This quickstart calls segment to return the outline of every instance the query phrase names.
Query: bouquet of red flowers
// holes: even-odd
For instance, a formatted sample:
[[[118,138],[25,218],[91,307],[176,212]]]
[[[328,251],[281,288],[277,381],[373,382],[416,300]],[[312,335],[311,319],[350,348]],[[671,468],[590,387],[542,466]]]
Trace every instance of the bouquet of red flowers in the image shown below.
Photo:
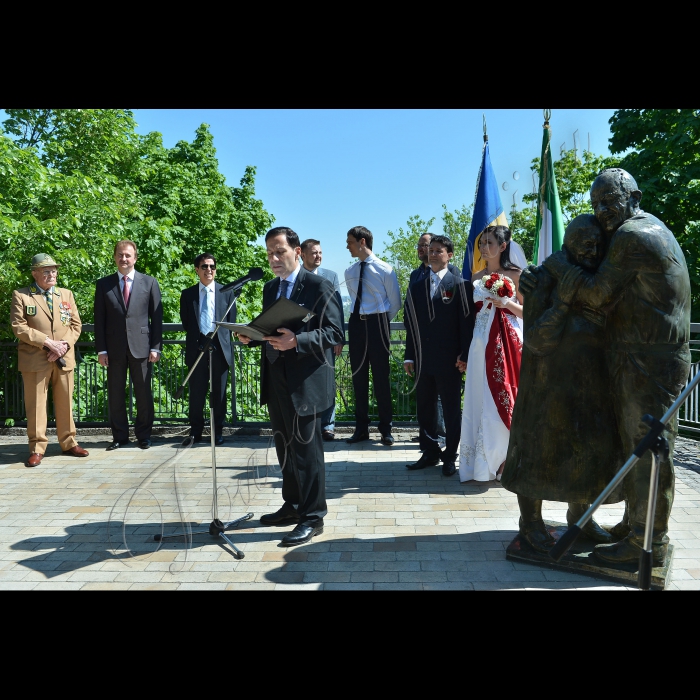
[[[492,296],[496,296],[509,299],[514,298],[515,294],[514,283],[509,277],[496,273],[490,275],[486,275],[479,280],[479,284],[483,290]]]

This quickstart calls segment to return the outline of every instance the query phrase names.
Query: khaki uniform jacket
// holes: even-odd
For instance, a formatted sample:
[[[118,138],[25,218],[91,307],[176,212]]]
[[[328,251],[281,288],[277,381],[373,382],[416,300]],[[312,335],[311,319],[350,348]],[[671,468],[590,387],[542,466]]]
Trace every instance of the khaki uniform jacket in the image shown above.
[[[82,325],[72,291],[54,286],[53,295],[53,319],[45,298],[38,287],[33,284],[13,292],[11,308],[11,324],[14,335],[19,339],[18,356],[18,368],[20,372],[44,372],[48,366],[48,350],[42,345],[48,335],[49,339],[68,342],[69,348],[63,358],[67,364],[63,371],[73,370],[75,366],[75,354],[74,347],[81,333]]]

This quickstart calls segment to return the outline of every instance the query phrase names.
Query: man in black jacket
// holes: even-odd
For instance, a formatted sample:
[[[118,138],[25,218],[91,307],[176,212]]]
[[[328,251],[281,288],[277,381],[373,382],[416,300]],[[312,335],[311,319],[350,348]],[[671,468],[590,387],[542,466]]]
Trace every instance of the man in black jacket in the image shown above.
[[[475,315],[471,290],[460,275],[450,272],[448,265],[453,255],[453,244],[447,236],[432,236],[429,249],[430,273],[409,287],[404,309],[404,319],[407,333],[404,368],[409,375],[416,375],[417,416],[420,429],[420,444],[423,454],[417,462],[406,466],[410,469],[420,469],[443,462],[442,473],[446,476],[454,475],[461,427],[461,373],[465,371],[469,348],[472,338]],[[437,439],[437,417],[436,404],[438,395],[441,399],[445,414],[446,442],[445,451],[441,452]]]
[[[302,544],[323,531],[323,518],[327,513],[325,494],[325,466],[321,428],[321,415],[335,400],[335,377],[333,363],[333,348],[343,341],[341,310],[333,285],[326,279],[308,272],[299,262],[301,249],[298,235],[290,228],[279,227],[269,230],[266,236],[267,256],[275,278],[266,284],[263,291],[263,310],[273,304],[282,294],[314,314],[297,332],[282,327],[277,329],[280,335],[266,336],[261,355],[261,405],[268,405],[277,455],[283,476],[282,495],[285,504],[275,513],[261,516],[260,521],[263,525],[280,525],[296,523],[295,529],[281,541],[286,546]],[[239,334],[241,342],[252,345],[261,344]]]
[[[99,363],[107,369],[108,398],[110,421],[113,440],[106,450],[114,450],[129,443],[129,429],[126,405],[126,378],[128,369],[132,380],[137,409],[134,428],[139,447],[146,449],[151,446],[151,435],[154,418],[154,406],[151,385],[152,363],[159,361],[162,347],[162,324],[163,312],[158,282],[152,277],[135,271],[134,266],[137,259],[137,246],[132,240],[121,240],[115,246],[114,259],[118,269],[117,273],[99,279],[96,284],[94,306],[95,340]]]
[[[194,265],[201,282],[182,291],[180,301],[180,318],[186,333],[185,361],[190,370],[206,341],[206,336],[216,330],[215,322],[222,321],[234,323],[236,319],[236,307],[232,308],[226,318],[221,318],[233,299],[233,291],[220,292],[222,285],[215,282],[216,270],[216,258],[210,253],[202,253],[195,258]],[[221,328],[212,341],[212,389],[210,399],[214,413],[215,445],[224,444],[223,429],[226,414],[226,397],[229,369],[232,363],[231,331]],[[190,434],[196,443],[201,441],[205,422],[204,411],[206,396],[210,381],[209,354],[208,350],[202,357],[188,382],[189,398]],[[183,446],[189,443],[189,437],[182,442]]]

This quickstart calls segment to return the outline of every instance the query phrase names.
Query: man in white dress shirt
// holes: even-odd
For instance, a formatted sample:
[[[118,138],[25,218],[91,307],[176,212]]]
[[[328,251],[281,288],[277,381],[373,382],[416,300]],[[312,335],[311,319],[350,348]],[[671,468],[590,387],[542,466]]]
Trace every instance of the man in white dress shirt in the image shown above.
[[[311,273],[325,277],[333,284],[338,301],[342,310],[342,301],[337,273],[328,269],[320,267],[323,255],[320,242],[315,239],[307,239],[301,243],[301,256],[304,268]],[[321,417],[322,429],[322,436],[324,441],[333,441],[335,437],[335,400],[331,407],[324,412]],[[344,344],[340,343],[334,347],[333,358],[340,356]],[[345,333],[344,320],[343,322],[343,337]]]
[[[372,383],[379,413],[379,429],[382,444],[389,446],[395,444],[391,433],[393,414],[390,378],[390,323],[401,307],[400,290],[396,274],[391,265],[381,260],[372,253],[373,234],[364,226],[356,226],[348,231],[346,242],[351,255],[360,259],[344,272],[352,310],[348,326],[349,332],[349,349],[356,405],[356,422],[354,435],[346,442],[355,443],[369,439],[369,371],[371,366],[373,379]]]
[[[216,282],[216,259],[212,253],[202,253],[195,258],[194,265],[200,281],[195,285],[182,291],[180,302],[180,317],[186,334],[186,364],[191,370],[206,340],[206,336],[214,332],[216,322],[221,320],[233,297],[233,290],[220,292],[222,285]],[[229,368],[232,364],[231,331],[221,328],[212,341],[212,388],[210,399],[214,412],[215,445],[224,444],[223,430],[226,414],[226,397],[229,373]],[[208,350],[198,364],[188,383],[190,435],[195,443],[201,441],[205,423],[209,422],[209,412],[204,413],[206,397],[210,382],[209,355]],[[236,319],[236,309],[235,304],[224,321],[234,323]],[[189,443],[189,437],[182,442],[183,446]]]

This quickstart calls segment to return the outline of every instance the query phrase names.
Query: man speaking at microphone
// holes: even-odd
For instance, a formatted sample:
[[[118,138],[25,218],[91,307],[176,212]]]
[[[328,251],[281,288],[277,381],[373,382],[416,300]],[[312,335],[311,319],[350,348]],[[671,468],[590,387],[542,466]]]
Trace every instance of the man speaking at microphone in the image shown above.
[[[247,345],[262,345],[261,362],[261,405],[268,405],[278,460],[282,470],[282,496],[285,503],[277,512],[260,517],[261,524],[279,526],[293,523],[297,526],[280,542],[284,547],[304,544],[323,531],[323,518],[327,513],[325,494],[325,466],[321,428],[321,415],[335,400],[335,376],[333,362],[333,348],[343,342],[341,307],[333,286],[328,280],[307,271],[300,263],[301,248],[298,235],[291,228],[279,227],[269,230],[265,237],[268,260],[275,277],[263,289],[263,311],[283,295],[315,314],[296,332],[283,328],[277,329],[280,335],[265,336],[263,344],[239,334],[240,341]]]
[[[222,291],[222,285],[215,281],[216,273],[216,258],[210,253],[202,253],[195,258],[194,264],[199,283],[182,291],[180,301],[180,316],[186,335],[185,361],[190,371],[206,341],[207,334],[214,332],[217,320],[234,323],[236,319],[235,304],[225,319],[221,317],[232,302],[233,291]],[[214,350],[211,354],[212,372],[212,382],[210,399],[214,415],[215,445],[224,444],[223,430],[226,414],[226,397],[229,369],[232,363],[231,332],[221,327],[212,341]],[[183,441],[182,446],[188,445],[191,437],[195,443],[201,441],[205,422],[204,411],[207,391],[210,383],[209,358],[210,353],[206,351],[189,380],[189,404],[190,436]]]

